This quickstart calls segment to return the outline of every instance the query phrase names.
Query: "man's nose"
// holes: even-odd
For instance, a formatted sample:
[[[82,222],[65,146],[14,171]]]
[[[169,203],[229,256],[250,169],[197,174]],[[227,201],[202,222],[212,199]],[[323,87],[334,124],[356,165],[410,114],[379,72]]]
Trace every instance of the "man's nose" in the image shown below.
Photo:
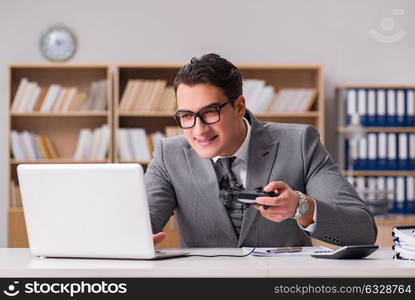
[[[197,136],[206,132],[209,131],[209,125],[204,123],[199,117],[196,117],[195,126],[193,128],[193,135]]]

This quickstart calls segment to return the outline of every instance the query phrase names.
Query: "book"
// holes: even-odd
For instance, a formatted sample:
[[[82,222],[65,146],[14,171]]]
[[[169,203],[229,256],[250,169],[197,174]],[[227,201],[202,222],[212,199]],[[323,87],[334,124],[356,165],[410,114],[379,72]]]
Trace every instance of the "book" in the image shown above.
[[[47,86],[41,88],[41,91],[34,107],[33,106],[33,111],[39,111],[45,99],[49,87]]]
[[[11,110],[13,112],[19,112],[18,108],[22,99],[22,97],[27,86],[29,82],[27,78],[22,78],[19,84],[14,97],[12,101],[12,105]]]
[[[57,84],[53,84],[49,86],[47,93],[43,102],[40,108],[40,111],[43,112],[50,112],[55,104],[56,101],[59,94],[61,90],[61,86]]]

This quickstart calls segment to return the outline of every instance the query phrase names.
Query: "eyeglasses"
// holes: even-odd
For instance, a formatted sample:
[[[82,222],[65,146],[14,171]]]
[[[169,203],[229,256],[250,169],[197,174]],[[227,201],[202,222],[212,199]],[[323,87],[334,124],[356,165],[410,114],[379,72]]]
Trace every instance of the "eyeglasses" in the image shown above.
[[[199,117],[202,122],[209,125],[216,123],[220,121],[220,110],[229,103],[236,99],[233,98],[222,104],[218,105],[214,105],[202,108],[198,112],[194,112],[186,110],[180,110],[175,113],[174,118],[179,126],[183,129],[188,129],[194,127],[196,123],[196,117]]]

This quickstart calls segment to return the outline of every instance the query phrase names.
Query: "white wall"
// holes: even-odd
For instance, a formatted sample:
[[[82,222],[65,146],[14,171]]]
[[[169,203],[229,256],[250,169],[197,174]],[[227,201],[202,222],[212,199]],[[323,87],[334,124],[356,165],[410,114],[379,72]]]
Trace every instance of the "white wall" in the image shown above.
[[[343,83],[415,84],[415,1],[411,0],[343,0],[275,0],[237,1],[211,0],[207,1],[183,0],[168,1],[156,0],[147,1],[131,0],[108,1],[98,0],[73,0],[69,1],[47,0],[0,0],[0,226],[0,246],[6,246],[6,202],[7,124],[6,102],[7,84],[7,64],[15,62],[45,62],[38,49],[38,40],[41,32],[51,25],[64,24],[73,29],[78,37],[79,49],[72,62],[120,63],[125,62],[187,62],[191,57],[214,51],[235,63],[318,63],[324,66],[327,118],[327,140],[329,151],[335,152],[335,109],[333,95],[335,85]],[[392,16],[392,10],[397,8],[404,9],[404,16],[394,16],[395,31],[402,29],[407,32],[402,39],[394,43],[379,43],[368,34],[371,29],[377,29],[381,33],[388,33],[380,28],[379,23],[383,17]]]

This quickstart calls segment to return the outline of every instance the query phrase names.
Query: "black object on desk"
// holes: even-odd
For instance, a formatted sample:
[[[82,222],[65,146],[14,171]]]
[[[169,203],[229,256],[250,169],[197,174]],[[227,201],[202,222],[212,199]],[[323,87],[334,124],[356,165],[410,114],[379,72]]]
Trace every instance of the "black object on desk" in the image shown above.
[[[377,245],[352,245],[348,246],[345,246],[333,251],[321,251],[315,252],[310,256],[317,258],[340,259],[358,259],[363,258],[368,256],[378,249],[380,247]]]

